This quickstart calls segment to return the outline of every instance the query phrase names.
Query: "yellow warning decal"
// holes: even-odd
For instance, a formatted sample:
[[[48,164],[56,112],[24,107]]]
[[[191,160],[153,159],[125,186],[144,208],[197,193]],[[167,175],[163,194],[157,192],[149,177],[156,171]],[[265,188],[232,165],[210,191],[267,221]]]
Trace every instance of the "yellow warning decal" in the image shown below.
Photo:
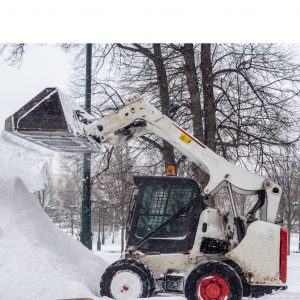
[[[192,140],[191,138],[184,134],[181,134],[179,138],[185,143],[188,144],[190,144]]]

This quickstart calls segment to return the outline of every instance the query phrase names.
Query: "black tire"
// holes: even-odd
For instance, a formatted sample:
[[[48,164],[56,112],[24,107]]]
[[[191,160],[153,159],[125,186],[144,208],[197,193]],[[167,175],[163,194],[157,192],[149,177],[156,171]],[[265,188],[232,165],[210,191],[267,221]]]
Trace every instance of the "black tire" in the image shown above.
[[[243,295],[243,288],[241,280],[238,274],[233,268],[226,264],[222,262],[209,262],[200,265],[191,272],[187,278],[185,286],[185,295],[188,300],[203,300],[216,299],[221,300],[225,299],[232,300],[241,300]],[[221,294],[217,295],[219,291]]]
[[[106,296],[111,298],[116,299],[113,294],[111,290],[111,285],[114,278],[117,274],[124,272],[130,272],[127,274],[133,274],[140,279],[141,287],[141,293],[140,298],[144,298],[152,296],[155,290],[155,282],[152,274],[148,267],[141,262],[133,259],[123,259],[114,263],[107,268],[103,274],[100,283],[100,290],[101,296]]]
[[[244,273],[241,268],[240,268],[238,264],[231,260],[224,260],[223,262],[230,266],[231,267],[236,271],[240,278],[242,283],[243,289],[243,297],[249,297],[251,294],[250,286]]]

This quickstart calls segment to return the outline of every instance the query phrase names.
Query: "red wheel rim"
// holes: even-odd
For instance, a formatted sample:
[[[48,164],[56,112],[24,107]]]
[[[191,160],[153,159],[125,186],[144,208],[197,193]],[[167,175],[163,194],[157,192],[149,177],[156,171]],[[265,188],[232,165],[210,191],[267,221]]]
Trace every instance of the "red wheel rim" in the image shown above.
[[[202,278],[197,284],[196,292],[199,300],[225,300],[229,298],[229,287],[226,281],[222,278],[218,276],[210,276],[208,277]]]

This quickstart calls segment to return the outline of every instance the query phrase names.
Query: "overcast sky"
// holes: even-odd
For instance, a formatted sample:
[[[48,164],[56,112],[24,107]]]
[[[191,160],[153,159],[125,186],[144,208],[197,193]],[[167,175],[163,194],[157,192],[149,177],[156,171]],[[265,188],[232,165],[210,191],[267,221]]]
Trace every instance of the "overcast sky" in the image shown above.
[[[0,101],[1,105],[0,110],[0,131],[4,126],[5,119],[16,111],[25,104],[46,87],[58,87],[67,94],[69,81],[72,71],[71,59],[69,55],[65,53],[57,46],[52,44],[42,45],[44,46],[34,45],[27,46],[22,64],[18,66],[9,66],[0,57]]]

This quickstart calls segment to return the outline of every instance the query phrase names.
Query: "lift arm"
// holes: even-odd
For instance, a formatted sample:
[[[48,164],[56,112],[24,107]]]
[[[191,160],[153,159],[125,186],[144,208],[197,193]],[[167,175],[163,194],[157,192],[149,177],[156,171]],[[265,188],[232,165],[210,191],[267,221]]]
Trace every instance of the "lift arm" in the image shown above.
[[[133,138],[144,135],[148,133],[153,133],[165,140],[181,152],[197,165],[210,176],[208,184],[204,189],[204,193],[208,195],[213,195],[223,187],[229,183],[234,191],[243,194],[259,194],[262,190],[266,192],[268,205],[263,213],[266,215],[261,218],[274,223],[281,195],[281,187],[270,180],[234,165],[211,150],[169,118],[163,114],[151,104],[142,99],[138,99],[131,102],[116,112],[105,117],[99,120],[95,120],[89,125],[85,127],[86,135],[91,139],[110,144],[115,145],[121,144]]]
[[[78,151],[87,149],[80,147],[72,147],[71,143],[78,143],[79,138],[90,151],[96,151],[102,143],[113,145],[121,144],[134,138],[148,134],[155,134],[159,137],[165,140],[181,152],[208,174],[210,178],[207,185],[204,189],[204,193],[209,196],[213,195],[226,185],[231,189],[241,194],[256,194],[260,195],[264,192],[266,197],[264,205],[261,208],[261,219],[274,223],[276,218],[277,211],[282,191],[280,186],[266,178],[236,166],[214,152],[149,103],[141,98],[136,99],[113,113],[100,119],[96,119],[89,115],[81,109],[73,110],[71,114],[70,106],[67,107],[63,95],[56,89],[52,89],[52,97],[47,96],[43,101],[41,95],[39,103],[45,105],[45,99],[50,99],[56,95],[56,101],[59,101],[64,115],[64,121],[67,125],[66,135],[62,135],[62,129],[50,130],[54,125],[48,117],[48,133],[46,128],[42,130],[33,129],[23,124],[26,130],[21,130],[22,121],[16,119],[16,114],[23,110],[24,114],[20,117],[20,112],[18,118],[23,118],[23,123],[26,123],[26,118],[32,120],[29,114],[34,114],[34,110],[26,109],[30,112],[26,114],[25,106],[15,114],[6,120],[6,124],[5,129],[22,137],[41,144],[49,148],[53,148],[50,134],[54,134],[57,141],[55,145],[58,150],[79,152]],[[70,141],[64,145],[65,139],[73,139]],[[34,109],[38,109],[39,105],[37,102]],[[49,114],[49,108],[44,111]],[[40,113],[44,114],[41,108]],[[47,133],[43,135],[43,130]]]

